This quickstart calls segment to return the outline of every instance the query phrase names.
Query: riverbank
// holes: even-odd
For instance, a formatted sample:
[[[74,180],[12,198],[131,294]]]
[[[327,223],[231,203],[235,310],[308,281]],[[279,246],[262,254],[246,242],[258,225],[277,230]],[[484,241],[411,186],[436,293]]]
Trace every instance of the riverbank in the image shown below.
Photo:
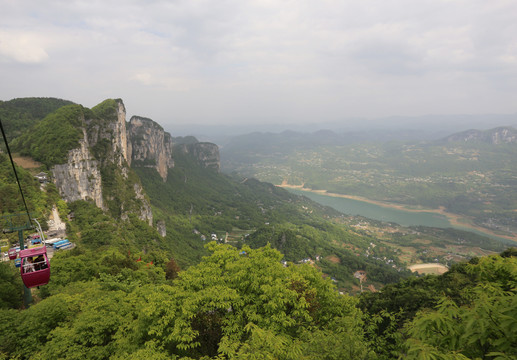
[[[443,207],[436,209],[429,209],[421,207],[417,208],[403,205],[373,200],[359,196],[339,194],[327,192],[326,190],[314,190],[306,188],[302,185],[290,185],[284,182],[280,185],[276,185],[279,187],[300,190],[326,196],[342,198],[354,200],[372,204],[382,207],[404,211],[417,213],[420,212],[433,213],[441,215],[447,218],[451,225],[477,231],[489,235],[510,240],[517,243],[517,236],[503,235],[496,233],[489,229],[474,225],[464,220],[465,217],[461,215],[447,212]]]

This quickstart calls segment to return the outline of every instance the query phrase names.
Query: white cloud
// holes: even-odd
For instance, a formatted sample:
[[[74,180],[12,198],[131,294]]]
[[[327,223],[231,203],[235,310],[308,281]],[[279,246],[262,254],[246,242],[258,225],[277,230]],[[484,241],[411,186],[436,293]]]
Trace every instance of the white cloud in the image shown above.
[[[17,1],[0,0],[0,61],[7,66],[0,67],[0,76],[13,84],[0,89],[1,100],[24,95],[26,66],[43,63],[44,68],[30,69],[32,96],[61,96],[93,106],[104,95],[124,98],[127,108],[145,109],[149,103],[149,115],[140,109],[140,115],[154,117],[161,122],[177,119],[204,122],[226,119],[260,118],[264,119],[309,120],[319,117],[337,118],[351,116],[384,116],[396,114],[516,112],[517,84],[517,26],[514,17],[517,12],[517,2],[500,0],[389,0],[324,0],[311,2],[256,0],[199,0],[154,1],[134,0]]]
[[[44,37],[37,33],[21,31],[0,31],[0,58],[4,58],[4,60],[32,64],[40,63],[46,61],[49,57],[44,47],[45,41]]]

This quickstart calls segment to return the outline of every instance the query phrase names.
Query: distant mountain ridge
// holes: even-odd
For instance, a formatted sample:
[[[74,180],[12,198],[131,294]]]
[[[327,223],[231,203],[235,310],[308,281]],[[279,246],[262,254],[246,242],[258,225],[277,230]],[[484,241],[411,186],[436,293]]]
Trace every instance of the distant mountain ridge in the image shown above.
[[[445,142],[469,142],[478,141],[496,145],[504,143],[517,143],[517,130],[512,127],[498,127],[491,129],[482,131],[474,129],[458,133],[453,134],[449,136],[444,139]]]
[[[479,226],[513,236],[517,230],[517,192],[515,188],[517,161],[517,130],[513,127],[501,126],[486,130],[470,130],[454,133],[436,140],[394,140],[387,136],[376,141],[351,140],[350,134],[337,135],[329,130],[310,133],[253,134],[234,138],[222,147],[222,167],[225,172],[233,172],[277,184],[303,185],[307,188],[345,195],[361,196],[368,199],[409,206],[419,206],[437,209],[441,208],[453,214],[468,215],[473,223]]]
[[[280,133],[258,132],[232,137],[225,142],[221,149],[223,160],[223,168],[231,171],[239,163],[253,162],[257,154],[282,158],[291,153],[303,149],[324,146],[347,146],[360,143],[387,143],[391,141],[433,144],[439,145],[445,143],[464,142],[482,142],[494,145],[517,142],[517,129],[507,126],[502,126],[487,130],[478,130],[474,129],[451,134],[444,138],[433,140],[423,140],[418,137],[418,132],[411,130],[382,133],[383,132],[353,132],[337,133],[331,130],[322,129],[314,132],[308,133],[293,131],[284,131]],[[412,135],[416,135],[416,140],[408,140]]]

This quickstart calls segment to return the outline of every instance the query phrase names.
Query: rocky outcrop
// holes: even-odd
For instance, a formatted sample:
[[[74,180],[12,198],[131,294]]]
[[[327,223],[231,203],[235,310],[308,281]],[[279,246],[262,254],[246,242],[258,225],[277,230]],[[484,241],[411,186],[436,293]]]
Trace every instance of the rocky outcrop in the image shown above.
[[[138,215],[141,220],[145,221],[147,220],[149,225],[152,226],[153,222],[153,217],[152,210],[150,204],[150,203],[145,196],[143,187],[140,184],[136,183],[133,186],[135,193],[135,195],[136,199],[141,201],[140,212],[140,214]]]
[[[114,126],[114,135],[113,152],[116,153],[120,151],[121,156],[119,161],[122,161],[122,158],[129,163],[129,158],[127,152],[128,147],[126,125],[126,112],[124,104],[119,100],[117,111],[117,120]],[[119,164],[122,166],[122,163]]]
[[[161,220],[159,220],[156,225],[158,233],[163,237],[166,237],[166,225],[165,221]]]
[[[194,137],[174,138],[152,119],[135,116],[126,124],[126,111],[122,100],[107,100],[90,110],[86,109],[79,121],[82,126],[83,135],[78,147],[68,152],[67,163],[53,166],[52,171],[54,181],[61,195],[66,201],[91,200],[99,207],[122,219],[127,219],[130,213],[135,213],[141,219],[152,225],[153,217],[149,201],[138,178],[130,167],[153,167],[166,182],[170,168],[175,167],[174,156],[188,156],[188,161],[216,171],[220,169],[220,158],[218,146],[211,143],[199,142]],[[165,234],[165,226],[160,230]]]
[[[90,152],[86,130],[83,127],[83,139],[80,140],[80,147],[69,151],[67,164],[56,165],[52,168],[53,178],[54,182],[62,198],[67,202],[79,200],[91,200],[99,207],[104,209],[102,193],[102,183],[100,171],[99,162],[95,160]]]
[[[491,140],[493,144],[510,143],[517,143],[517,132],[515,129],[511,128],[497,128],[491,135]]]
[[[173,168],[175,164],[174,159],[175,153],[180,152],[183,154],[187,154],[197,160],[202,166],[219,171],[220,165],[220,158],[218,146],[212,143],[198,142],[193,136],[173,138],[158,124],[150,119],[137,116],[133,116],[127,126],[127,151],[128,161],[132,167],[147,167],[156,169],[164,181],[166,181],[169,169]]]
[[[84,200],[92,200],[99,207],[114,214],[122,219],[126,219],[129,213],[136,213],[141,220],[148,221],[152,226],[153,217],[150,204],[138,179],[132,172],[129,166],[130,161],[127,130],[126,129],[126,112],[122,100],[107,100],[88,112],[89,118],[81,119],[83,135],[79,147],[69,151],[67,163],[53,166],[52,171],[54,181],[63,199],[67,201]]]
[[[85,120],[88,137],[89,146],[98,151],[94,151],[94,156],[104,159],[108,159],[121,167],[126,166],[125,162],[129,162],[127,153],[128,147],[126,125],[126,112],[124,104],[121,100],[116,100],[113,106],[113,113],[103,118],[96,117]]]
[[[130,165],[136,167],[151,167],[156,169],[165,182],[168,174],[168,169],[174,167],[174,163],[172,151],[173,145],[171,135],[165,131],[162,127],[152,120],[143,117],[133,116],[130,121],[127,127],[127,136],[129,140],[127,143],[127,153]]]

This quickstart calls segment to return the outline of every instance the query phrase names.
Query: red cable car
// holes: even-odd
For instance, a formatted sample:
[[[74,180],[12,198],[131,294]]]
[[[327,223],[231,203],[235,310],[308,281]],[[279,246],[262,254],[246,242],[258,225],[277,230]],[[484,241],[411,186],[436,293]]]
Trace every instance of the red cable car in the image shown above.
[[[17,248],[12,248],[8,250],[9,259],[12,260],[16,259],[18,255],[16,249]]]
[[[47,255],[45,246],[41,247],[35,248],[20,251],[19,256],[22,262],[20,269],[22,280],[26,287],[30,288],[42,285],[46,285],[49,281],[50,277],[50,264]]]

